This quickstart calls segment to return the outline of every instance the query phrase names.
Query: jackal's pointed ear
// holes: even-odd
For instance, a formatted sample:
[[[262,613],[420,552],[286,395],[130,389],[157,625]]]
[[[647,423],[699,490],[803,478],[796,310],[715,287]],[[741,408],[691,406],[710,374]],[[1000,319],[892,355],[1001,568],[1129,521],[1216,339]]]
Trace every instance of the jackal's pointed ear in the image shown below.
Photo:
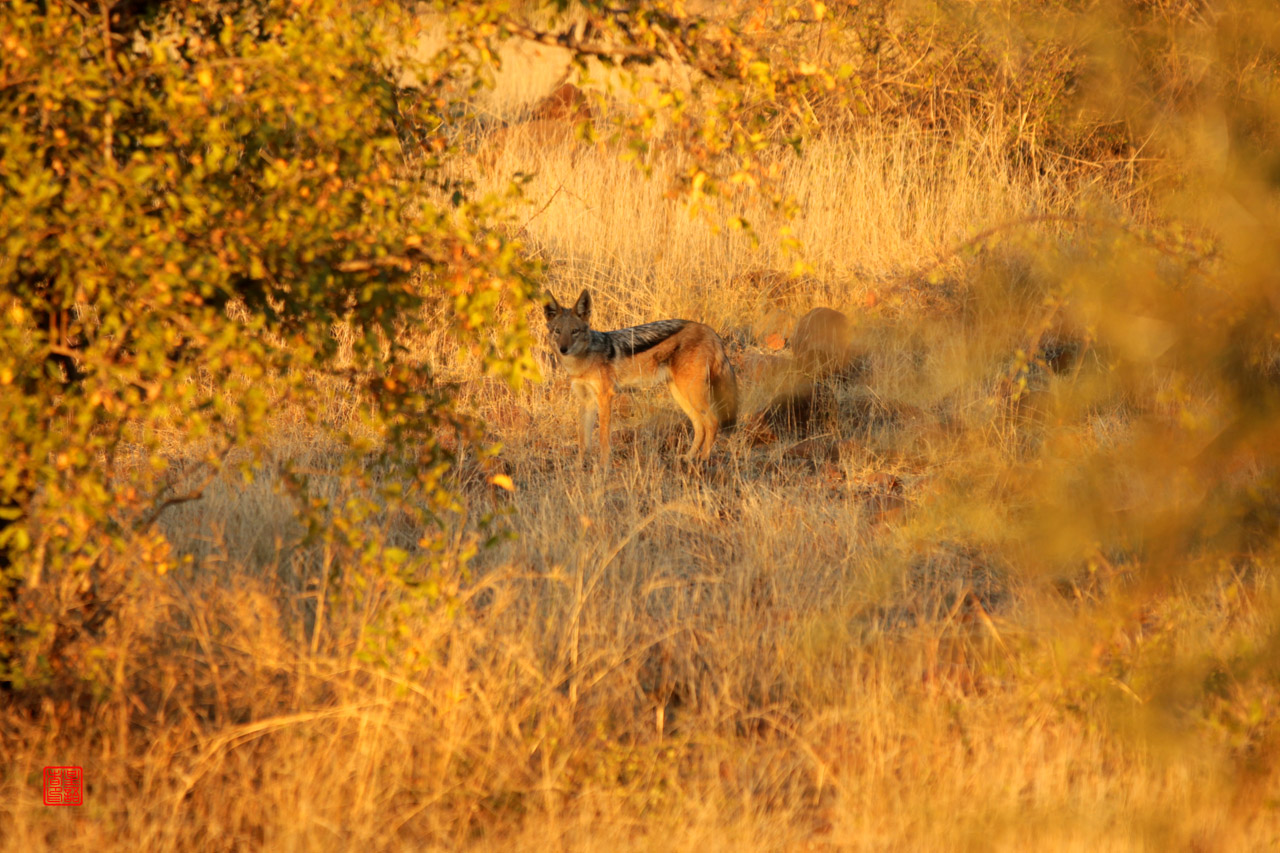
[[[547,293],[548,300],[544,305],[544,311],[546,319],[549,323],[556,319],[562,311],[561,307],[553,294]]]
[[[588,320],[591,310],[592,304],[589,290],[584,288],[575,305],[573,311],[575,315],[584,321]]]

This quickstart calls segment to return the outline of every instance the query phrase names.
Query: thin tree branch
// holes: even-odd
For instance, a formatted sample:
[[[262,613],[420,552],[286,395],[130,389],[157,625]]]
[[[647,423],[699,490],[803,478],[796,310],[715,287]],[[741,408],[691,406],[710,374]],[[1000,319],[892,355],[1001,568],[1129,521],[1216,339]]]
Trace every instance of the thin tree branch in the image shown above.
[[[408,273],[413,267],[413,260],[405,256],[386,256],[378,258],[349,260],[334,265],[338,271],[346,273],[363,272],[381,268],[392,267]]]
[[[567,49],[577,55],[649,65],[665,57],[656,49],[640,45],[609,45],[585,41],[584,28],[579,27],[561,32],[553,32],[538,30],[505,17],[501,24],[514,35],[541,44]],[[721,68],[701,60],[682,42],[676,41],[664,28],[650,27],[667,46],[673,60],[686,62],[711,79],[722,79],[727,76]]]
[[[224,464],[234,445],[228,444],[217,456],[207,477],[201,482],[199,486],[183,494],[167,498],[158,504],[134,526],[135,532],[140,532],[149,528],[156,523],[165,510],[175,506],[201,499],[206,489],[213,483],[223,470]]]
[[[896,277],[889,282],[889,289],[896,289],[929,274],[957,255],[984,242],[998,233],[1033,224],[1056,223],[1099,226],[1121,231],[1170,257],[1178,258],[1186,256],[1160,240],[1143,234],[1129,224],[1114,220],[1066,215],[1045,214],[1025,217],[992,226],[950,248],[930,264]],[[1205,253],[1202,257],[1212,257],[1215,253]]]

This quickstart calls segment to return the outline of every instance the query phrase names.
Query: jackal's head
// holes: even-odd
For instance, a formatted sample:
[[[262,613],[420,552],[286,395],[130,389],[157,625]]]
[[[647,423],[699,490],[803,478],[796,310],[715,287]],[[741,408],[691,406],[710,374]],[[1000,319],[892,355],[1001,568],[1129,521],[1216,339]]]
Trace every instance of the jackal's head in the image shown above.
[[[562,307],[552,295],[548,294],[550,300],[545,306],[545,313],[551,337],[560,354],[565,356],[578,354],[586,350],[590,342],[589,319],[591,308],[591,298],[588,290],[584,289],[572,309]]]

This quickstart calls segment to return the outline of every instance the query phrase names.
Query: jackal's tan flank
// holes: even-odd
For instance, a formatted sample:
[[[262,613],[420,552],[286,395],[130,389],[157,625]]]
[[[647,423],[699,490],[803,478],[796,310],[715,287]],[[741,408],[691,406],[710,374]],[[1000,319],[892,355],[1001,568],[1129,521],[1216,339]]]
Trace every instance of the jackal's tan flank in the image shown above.
[[[590,329],[591,296],[585,288],[573,308],[564,308],[551,295],[545,311],[550,333],[580,404],[579,444],[582,455],[588,453],[597,421],[601,460],[607,462],[610,452],[610,423],[611,405],[617,386],[654,384],[665,381],[673,397],[692,422],[695,437],[686,458],[708,458],[719,429],[735,421],[737,406],[737,383],[720,337],[705,324],[679,319],[665,320],[608,332]]]

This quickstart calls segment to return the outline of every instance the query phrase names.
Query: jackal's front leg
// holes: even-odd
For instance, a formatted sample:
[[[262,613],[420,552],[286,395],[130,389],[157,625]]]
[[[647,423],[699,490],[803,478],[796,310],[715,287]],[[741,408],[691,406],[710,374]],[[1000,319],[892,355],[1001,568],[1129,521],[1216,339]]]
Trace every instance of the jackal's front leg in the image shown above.
[[[581,460],[586,460],[595,434],[597,415],[597,402],[593,390],[584,384],[574,384],[573,389],[575,394],[578,398],[579,409],[578,435]]]
[[[606,389],[597,397],[597,405],[599,416],[599,433],[600,457],[602,465],[607,465],[610,459],[611,453],[610,428],[611,422],[611,406],[613,394],[612,389]]]

